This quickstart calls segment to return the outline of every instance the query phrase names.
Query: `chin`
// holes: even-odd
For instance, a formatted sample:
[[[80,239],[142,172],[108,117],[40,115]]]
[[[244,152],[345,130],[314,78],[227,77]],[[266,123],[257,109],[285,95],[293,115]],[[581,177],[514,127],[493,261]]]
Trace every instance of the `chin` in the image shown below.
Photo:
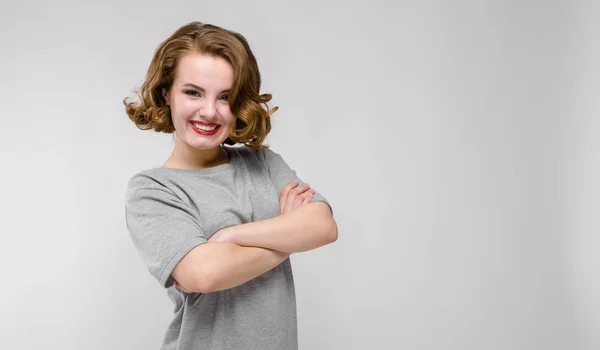
[[[215,139],[211,141],[193,139],[193,134],[191,141],[190,139],[186,140],[186,143],[190,146],[196,149],[203,150],[209,150],[214,149],[218,147],[223,143],[226,138],[220,139]]]

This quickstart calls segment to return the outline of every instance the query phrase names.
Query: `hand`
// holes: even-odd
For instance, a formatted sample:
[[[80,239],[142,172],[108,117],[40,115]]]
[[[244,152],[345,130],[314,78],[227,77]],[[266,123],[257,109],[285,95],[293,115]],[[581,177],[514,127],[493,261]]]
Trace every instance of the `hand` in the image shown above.
[[[315,192],[314,189],[311,189],[309,184],[306,183],[298,186],[299,180],[294,180],[287,185],[281,192],[280,197],[280,213],[284,214],[292,211],[298,207],[311,202]]]

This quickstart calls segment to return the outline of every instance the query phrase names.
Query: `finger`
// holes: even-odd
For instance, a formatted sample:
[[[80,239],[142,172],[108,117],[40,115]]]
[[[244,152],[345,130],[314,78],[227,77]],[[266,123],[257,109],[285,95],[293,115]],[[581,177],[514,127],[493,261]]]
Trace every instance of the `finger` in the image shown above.
[[[309,188],[303,192],[302,193],[297,195],[293,203],[293,209],[295,209],[302,205],[307,196],[311,194],[314,190]]]
[[[310,185],[308,183],[304,183],[296,188],[295,190],[297,190],[299,194],[302,193],[303,193],[311,189]]]
[[[310,190],[310,186],[308,183],[304,183],[289,191],[288,196],[289,197],[290,195],[294,195],[296,196],[304,193],[309,190]]]
[[[294,180],[284,187],[280,194],[280,210],[283,214],[285,203],[286,205],[287,198],[290,190],[291,190],[296,187],[299,181],[298,180]]]
[[[313,194],[314,194],[314,189],[310,188],[308,188],[308,189],[297,195],[296,200],[295,198],[294,204],[296,204],[296,206],[300,205],[308,195]]]
[[[309,184],[305,183],[293,189],[288,193],[287,202],[287,207],[293,208],[293,205],[297,195],[302,193],[306,191],[309,187]]]
[[[315,193],[314,189],[311,188],[303,194],[303,200],[301,204],[299,205],[303,205],[312,202],[312,200],[314,197],[314,193]]]
[[[302,201],[303,206],[305,204],[311,203],[314,196],[312,193],[308,195],[307,195],[303,202]]]
[[[305,194],[301,194],[303,195],[298,195],[294,201],[293,206],[294,209],[302,205],[302,204],[305,199]]]

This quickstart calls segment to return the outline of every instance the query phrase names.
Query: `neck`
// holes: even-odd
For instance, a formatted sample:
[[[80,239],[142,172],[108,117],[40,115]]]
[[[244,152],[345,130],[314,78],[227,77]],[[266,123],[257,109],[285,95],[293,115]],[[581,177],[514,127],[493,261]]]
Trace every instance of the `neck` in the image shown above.
[[[167,167],[172,167],[185,169],[208,168],[223,164],[229,163],[229,158],[227,153],[221,145],[214,148],[205,150],[192,147],[176,136],[175,146],[171,155],[164,166]]]

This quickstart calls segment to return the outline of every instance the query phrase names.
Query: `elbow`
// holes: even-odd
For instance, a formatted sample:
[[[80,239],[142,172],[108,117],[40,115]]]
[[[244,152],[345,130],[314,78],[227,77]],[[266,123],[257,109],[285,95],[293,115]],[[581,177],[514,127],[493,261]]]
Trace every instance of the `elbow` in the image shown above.
[[[192,290],[196,293],[207,293],[214,292],[218,290],[217,285],[218,284],[215,277],[216,274],[206,267],[198,270],[195,276],[194,290]]]
[[[177,265],[174,269],[173,275],[178,282],[184,287],[191,292],[196,293],[207,293],[216,291],[223,282],[222,273],[222,266],[219,266],[217,255],[222,254],[222,250],[215,250],[213,243],[205,243],[198,246],[190,251]]]
[[[326,240],[327,240],[326,244],[330,244],[338,240],[338,229],[336,221],[332,218],[331,217],[331,222],[327,231]]]
[[[231,281],[223,278],[205,276],[205,278],[196,285],[196,293],[209,293],[218,292],[227,289],[232,288]]]
[[[318,202],[315,206],[317,209],[320,216],[320,219],[316,220],[322,224],[321,229],[324,233],[322,236],[324,243],[323,245],[329,244],[337,241],[338,237],[338,229],[337,224],[332,214],[332,212],[328,204],[323,202]]]
[[[225,289],[218,287],[218,282],[214,280],[204,279],[203,279],[196,284],[195,292],[198,293],[210,293],[219,291]]]
[[[213,288],[211,283],[209,281],[205,280],[199,280],[196,284],[194,291],[196,293],[206,293],[213,292]]]
[[[192,280],[188,278],[186,281],[177,281],[181,287],[177,287],[187,293],[208,293],[213,291],[213,287],[214,283],[207,279],[203,276],[195,276]]]

